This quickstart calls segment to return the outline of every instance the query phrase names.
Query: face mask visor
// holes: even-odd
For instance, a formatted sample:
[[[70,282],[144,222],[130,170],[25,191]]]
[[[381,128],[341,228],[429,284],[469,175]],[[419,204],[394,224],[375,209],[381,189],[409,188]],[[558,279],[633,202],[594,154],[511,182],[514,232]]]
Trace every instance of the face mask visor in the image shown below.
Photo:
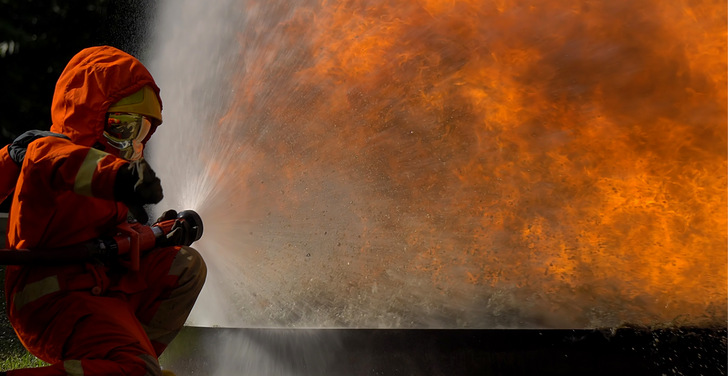
[[[129,113],[114,112],[107,114],[107,123],[103,136],[107,144],[111,147],[119,151],[118,156],[129,161],[135,161],[141,159],[143,155],[143,145],[142,141],[146,138],[151,128],[151,119],[144,115]]]

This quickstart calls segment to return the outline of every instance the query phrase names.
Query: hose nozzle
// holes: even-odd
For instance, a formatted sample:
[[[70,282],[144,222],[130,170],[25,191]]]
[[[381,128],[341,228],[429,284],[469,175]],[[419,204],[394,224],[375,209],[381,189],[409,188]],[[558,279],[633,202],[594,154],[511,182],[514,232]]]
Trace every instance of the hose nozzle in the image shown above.
[[[185,210],[180,212],[179,211],[177,218],[189,224],[190,228],[189,235],[191,236],[187,237],[190,239],[189,244],[184,245],[189,245],[193,242],[198,240],[202,237],[203,233],[203,223],[201,218],[198,213],[193,210]]]
[[[203,225],[200,215],[193,210],[185,210],[178,213],[176,218],[157,223],[152,226],[157,246],[183,245],[188,246],[202,237],[203,231]]]

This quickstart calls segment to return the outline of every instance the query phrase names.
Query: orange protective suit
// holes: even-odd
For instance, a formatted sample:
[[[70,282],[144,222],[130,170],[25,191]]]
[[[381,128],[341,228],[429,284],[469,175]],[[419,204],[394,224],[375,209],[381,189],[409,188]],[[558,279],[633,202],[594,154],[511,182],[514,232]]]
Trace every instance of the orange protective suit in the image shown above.
[[[8,266],[5,287],[9,318],[18,336],[31,353],[52,365],[46,367],[9,371],[8,375],[155,375],[162,374],[157,358],[183,325],[203,285],[206,272],[205,265],[198,253],[190,247],[164,247],[143,254],[139,272],[132,272],[122,267],[93,264],[57,266]],[[57,137],[39,138],[28,145],[25,158],[19,169],[8,156],[7,147],[0,150],[0,199],[14,191],[8,226],[8,246],[13,249],[53,248],[79,243],[98,237],[116,235],[117,226],[126,222],[128,209],[123,203],[113,201],[116,173],[129,162],[94,148],[104,130],[106,112],[110,105],[148,85],[159,95],[159,90],[150,73],[137,59],[113,47],[103,46],[85,49],[72,58],[58,80],[52,103],[52,131],[69,137],[71,141]]]

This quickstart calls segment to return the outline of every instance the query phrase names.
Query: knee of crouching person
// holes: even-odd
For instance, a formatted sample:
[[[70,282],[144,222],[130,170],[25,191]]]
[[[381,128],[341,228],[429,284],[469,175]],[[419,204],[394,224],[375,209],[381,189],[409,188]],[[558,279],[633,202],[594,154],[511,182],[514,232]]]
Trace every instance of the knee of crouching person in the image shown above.
[[[201,289],[205,281],[207,273],[207,266],[201,254],[194,248],[187,246],[182,246],[177,257],[182,260],[181,264],[184,264],[184,270],[180,276],[180,279],[188,282],[197,285],[198,289]]]

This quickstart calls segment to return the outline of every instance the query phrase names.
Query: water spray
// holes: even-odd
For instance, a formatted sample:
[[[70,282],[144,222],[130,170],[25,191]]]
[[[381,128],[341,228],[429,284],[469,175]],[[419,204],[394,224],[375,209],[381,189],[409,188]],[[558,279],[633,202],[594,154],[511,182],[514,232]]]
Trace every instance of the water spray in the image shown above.
[[[131,270],[139,270],[139,257],[141,252],[150,250],[156,247],[167,246],[188,246],[200,239],[203,233],[203,224],[200,215],[192,210],[185,210],[178,213],[175,218],[158,222],[150,226],[146,226],[139,223],[128,223],[120,227],[117,235],[110,237],[104,237],[90,240],[82,243],[59,248],[45,249],[21,250],[4,249],[0,250],[0,265],[56,265],[91,261],[95,260],[107,263],[113,262],[121,255],[129,254]],[[183,236],[169,237],[172,232]]]

